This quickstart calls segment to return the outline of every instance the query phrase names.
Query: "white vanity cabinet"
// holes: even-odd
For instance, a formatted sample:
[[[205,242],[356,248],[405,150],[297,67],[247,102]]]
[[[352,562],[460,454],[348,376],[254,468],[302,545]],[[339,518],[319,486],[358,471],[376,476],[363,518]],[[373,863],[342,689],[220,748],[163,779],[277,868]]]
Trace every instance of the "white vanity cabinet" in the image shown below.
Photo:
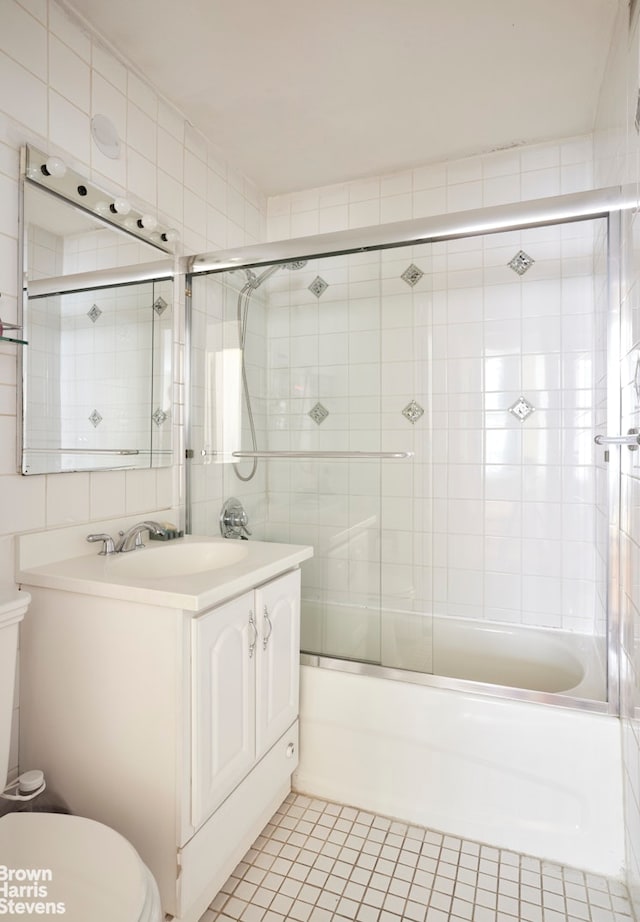
[[[298,711],[299,633],[299,609],[300,587],[299,571],[295,571],[193,619],[191,640],[192,652],[192,822],[197,829],[238,784],[254,763],[268,751],[296,720]]]
[[[71,579],[61,586],[43,568],[20,572],[19,581],[33,596],[21,639],[21,769],[43,768],[51,785],[67,800],[73,812],[113,826],[133,844],[158,881],[164,912],[182,922],[197,922],[217,892],[287,795],[298,758],[298,710],[300,561],[311,556],[311,549],[284,545],[249,551],[281,557],[280,572],[276,561],[246,577],[216,591],[215,605],[200,605],[200,597],[186,596],[184,609],[175,604],[182,596],[150,590],[146,601],[133,600],[130,588],[118,598],[105,598],[99,590],[74,591]]]

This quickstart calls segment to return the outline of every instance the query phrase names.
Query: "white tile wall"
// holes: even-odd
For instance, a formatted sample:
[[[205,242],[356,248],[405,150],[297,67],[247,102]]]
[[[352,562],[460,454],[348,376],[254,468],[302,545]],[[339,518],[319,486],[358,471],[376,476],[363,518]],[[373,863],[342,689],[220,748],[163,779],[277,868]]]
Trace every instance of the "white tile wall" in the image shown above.
[[[592,139],[587,136],[565,139],[555,142],[420,167],[410,171],[271,197],[268,203],[268,238],[273,240],[384,223],[536,198],[592,188],[593,178]]]
[[[156,214],[163,222],[179,230],[185,252],[199,252],[229,246],[253,243],[265,238],[266,200],[250,181],[236,173],[214,145],[207,142],[138,73],[53,0],[4,0],[0,13],[0,83],[7,89],[0,101],[0,313],[4,320],[15,321],[17,314],[17,220],[19,149],[26,141],[59,156],[85,176],[115,194],[123,194],[144,211]],[[0,455],[0,488],[4,496],[0,527],[0,581],[12,583],[14,566],[13,535],[20,531],[44,529],[69,521],[84,522],[183,503],[182,464],[169,471],[133,471],[22,477],[17,475],[13,450],[15,428],[16,346],[0,342],[0,427],[6,435]],[[173,394],[174,443],[180,459],[184,445],[181,429],[183,308],[178,297],[175,324],[176,364]],[[90,118],[100,112],[116,124],[122,143],[122,158],[114,161],[102,156],[90,138]],[[199,188],[206,194],[206,207],[193,199]],[[12,752],[12,770],[17,759],[15,746]]]

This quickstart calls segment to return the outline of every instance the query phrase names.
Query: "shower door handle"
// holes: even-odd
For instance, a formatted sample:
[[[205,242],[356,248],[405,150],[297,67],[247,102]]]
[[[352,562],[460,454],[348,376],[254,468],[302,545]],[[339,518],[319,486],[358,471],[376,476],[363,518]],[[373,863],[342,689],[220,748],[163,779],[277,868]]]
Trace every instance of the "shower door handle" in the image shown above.
[[[627,446],[630,451],[637,451],[640,446],[640,431],[636,428],[631,428],[626,435],[614,436],[607,436],[599,435],[594,437],[595,444],[600,445],[612,445]]]

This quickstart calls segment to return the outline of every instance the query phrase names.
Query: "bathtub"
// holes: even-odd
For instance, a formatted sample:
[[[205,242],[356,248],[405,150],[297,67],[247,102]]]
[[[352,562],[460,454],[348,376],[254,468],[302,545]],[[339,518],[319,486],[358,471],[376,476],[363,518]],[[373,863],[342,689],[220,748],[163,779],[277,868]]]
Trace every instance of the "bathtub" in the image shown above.
[[[365,619],[345,606],[322,620],[323,639],[332,656],[301,656],[300,762],[293,780],[295,790],[380,813],[447,833],[620,879],[624,863],[620,720],[605,713],[602,644],[592,637],[524,627],[447,618],[412,621]],[[381,653],[385,666],[336,658],[337,622],[347,627],[352,648]],[[435,676],[415,668],[427,664],[441,673]],[[305,631],[318,628],[315,618]]]
[[[295,791],[350,805],[465,838],[619,879],[623,879],[624,845],[620,720],[608,715],[362,675],[302,665],[300,700],[300,762],[292,780]]]
[[[382,611],[335,603],[326,604],[304,601],[303,605],[301,639],[303,652],[407,671],[406,680],[435,684],[435,677],[476,682],[492,687],[493,694],[503,687],[602,702],[606,700],[606,647],[604,638],[564,631],[497,622],[437,615],[427,616],[411,612]]]
[[[601,701],[606,700],[606,650],[604,638],[564,631],[446,617],[438,617],[433,622],[433,673],[437,675],[495,685]]]

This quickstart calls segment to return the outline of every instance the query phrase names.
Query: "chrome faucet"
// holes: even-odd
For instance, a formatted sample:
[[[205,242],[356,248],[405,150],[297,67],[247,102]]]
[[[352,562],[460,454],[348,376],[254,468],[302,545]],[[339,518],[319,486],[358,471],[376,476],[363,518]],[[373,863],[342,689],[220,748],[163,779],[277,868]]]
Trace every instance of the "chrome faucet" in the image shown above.
[[[158,522],[147,520],[134,525],[125,532],[120,530],[119,534],[119,538],[115,546],[115,553],[123,553],[132,551],[145,546],[142,540],[142,533],[145,531],[158,535],[165,535],[165,530]]]

